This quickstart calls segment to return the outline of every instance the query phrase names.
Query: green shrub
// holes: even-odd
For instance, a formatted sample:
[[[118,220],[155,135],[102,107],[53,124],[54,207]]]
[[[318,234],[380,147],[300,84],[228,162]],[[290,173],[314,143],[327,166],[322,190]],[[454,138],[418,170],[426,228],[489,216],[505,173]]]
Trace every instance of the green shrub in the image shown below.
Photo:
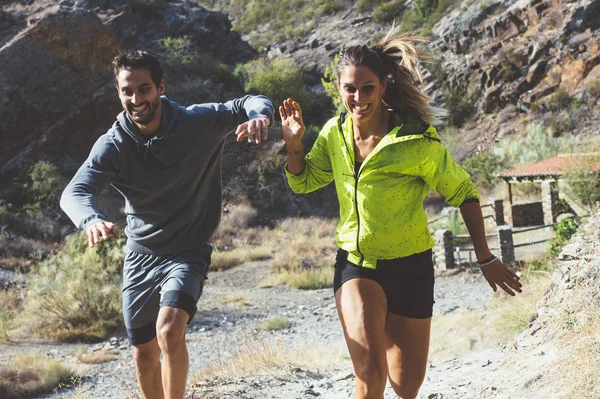
[[[491,188],[496,185],[497,181],[496,174],[499,170],[501,166],[496,157],[492,152],[486,151],[474,155],[467,158],[463,161],[462,166],[471,176],[474,183],[479,186],[486,188]]]
[[[415,0],[413,4],[413,8],[417,16],[418,16],[426,20],[438,6],[438,0]]]
[[[454,126],[460,127],[470,118],[474,115],[475,110],[475,92],[466,87],[451,87],[447,84],[443,84],[442,88],[446,105],[445,108],[449,111],[449,115],[447,119],[448,123]]]
[[[233,21],[234,29],[242,33],[251,35],[249,42],[256,48],[283,41],[305,38],[307,32],[314,27],[314,19],[323,15],[333,13],[343,8],[344,0],[314,0],[309,2],[301,0],[278,0],[274,1],[262,0],[199,0],[198,3],[210,9],[216,9],[227,12]]]
[[[548,99],[547,105],[550,110],[555,112],[568,109],[572,102],[573,102],[573,98],[563,89],[559,88],[551,95],[549,101]]]
[[[405,12],[400,28],[400,32],[413,32],[427,36],[431,36],[433,26],[450,10],[460,3],[456,0],[416,0],[412,8],[409,12]]]
[[[359,12],[363,12],[368,11],[373,9],[377,6],[383,3],[386,0],[357,0],[356,5],[356,7]]]
[[[340,49],[333,59],[326,67],[324,75],[321,79],[322,84],[328,97],[332,100],[335,108],[334,115],[337,115],[345,110],[340,93],[338,87],[337,77],[335,73],[335,68],[343,51],[343,48]]]
[[[50,163],[43,161],[39,161],[30,168],[28,174],[29,182],[25,184],[25,196],[26,208],[35,209],[56,209],[58,205],[58,195],[60,188],[58,181],[58,174],[56,168]]]
[[[568,186],[566,190],[570,198],[571,198],[579,205],[590,212],[594,210],[596,201],[600,199],[600,176],[598,172],[590,172],[592,164],[591,162],[588,167],[575,169],[568,171],[563,177]]]
[[[567,217],[556,223],[554,227],[557,237],[561,238],[565,240],[569,240],[577,231],[579,227],[579,225],[575,219]]]
[[[506,167],[512,167],[535,163],[557,155],[563,152],[570,152],[574,147],[574,140],[568,137],[555,137],[551,129],[546,129],[540,124],[535,123],[527,126],[525,137],[519,137],[500,141],[493,149],[493,153],[497,156],[499,161]]]
[[[579,227],[577,221],[573,218],[567,217],[556,223],[554,226],[556,237],[549,241],[549,252],[554,255],[558,255],[571,238],[577,231]]]
[[[514,81],[519,77],[521,73],[519,67],[514,63],[507,59],[500,63],[501,70],[500,71],[500,76],[503,80],[510,81]]]
[[[0,223],[9,231],[24,236],[49,240],[57,240],[62,238],[62,229],[57,219],[59,203],[58,197],[60,189],[58,173],[53,165],[44,161],[40,161],[26,169],[25,173],[17,177],[13,186],[15,194],[10,203],[0,199]]]
[[[122,325],[121,298],[121,272],[123,261],[123,250],[125,239],[122,233],[119,240],[112,239],[101,242],[93,248],[88,247],[86,234],[81,232],[68,236],[64,246],[59,252],[45,260],[32,270],[30,277],[25,305],[25,313],[30,316],[35,329],[40,335],[63,341],[84,341],[104,338],[111,329]]]
[[[403,12],[405,0],[396,0],[381,4],[375,7],[373,11],[373,19],[377,22],[390,22],[402,15],[402,10]]]
[[[162,57],[164,62],[170,64],[188,64],[194,62],[198,57],[198,55],[193,48],[193,44],[186,35],[181,37],[167,37],[159,40],[158,44],[163,53]]]
[[[277,59],[270,62],[264,59],[258,59],[245,64],[239,64],[234,71],[235,76],[239,78],[243,83],[246,93],[263,94],[269,97],[275,106],[282,104],[283,100],[289,97],[299,102],[302,106],[304,112],[311,107],[311,95],[304,88],[302,73],[299,67],[291,59]]]

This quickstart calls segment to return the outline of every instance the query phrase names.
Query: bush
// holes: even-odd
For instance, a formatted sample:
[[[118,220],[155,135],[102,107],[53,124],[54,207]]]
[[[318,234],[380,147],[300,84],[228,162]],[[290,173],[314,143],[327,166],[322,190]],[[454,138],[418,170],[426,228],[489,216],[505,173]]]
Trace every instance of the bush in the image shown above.
[[[554,226],[556,237],[549,241],[549,252],[554,255],[558,255],[571,238],[577,231],[579,227],[577,221],[573,218],[567,217],[558,222]]]
[[[475,106],[475,93],[468,88],[455,87],[451,87],[445,83],[442,88],[446,105],[446,109],[449,111],[449,115],[447,119],[448,123],[454,126],[460,127],[461,126],[474,115],[476,109]]]
[[[243,82],[244,89],[247,93],[262,94],[268,96],[276,107],[282,103],[284,99],[289,97],[294,99],[302,105],[304,113],[311,106],[311,95],[304,88],[302,73],[299,67],[291,59],[276,59],[270,63],[264,59],[258,59],[245,64],[239,64],[234,71],[234,75]]]
[[[519,67],[514,63],[507,59],[500,63],[501,70],[500,71],[500,76],[503,80],[510,81],[514,81],[519,77],[521,73]]]
[[[422,35],[431,36],[433,26],[451,9],[458,3],[457,0],[415,0],[413,7],[410,11],[405,13],[400,28],[400,32],[415,32]]]
[[[568,109],[573,101],[573,99],[564,89],[560,88],[553,93],[548,101],[547,105],[550,110],[556,112]]]
[[[28,175],[30,182],[26,187],[26,207],[38,209],[56,209],[58,204],[58,195],[60,188],[58,181],[58,174],[56,168],[50,163],[43,161],[39,161],[30,168]]]
[[[254,47],[258,48],[272,44],[289,40],[305,38],[307,33],[314,25],[314,19],[324,15],[333,13],[341,9],[344,4],[343,0],[314,0],[309,2],[300,0],[278,0],[274,1],[260,0],[199,0],[198,3],[209,8],[227,12],[231,17],[234,23],[234,29],[246,35],[251,35],[249,41]]]
[[[591,213],[595,208],[595,204],[597,200],[600,200],[600,176],[598,172],[590,172],[591,168],[581,168],[568,171],[563,177],[568,186],[566,190],[570,198],[571,198],[579,205]]]
[[[56,169],[51,163],[40,161],[27,169],[25,173],[17,178],[14,187],[16,193],[13,199],[14,203],[9,203],[0,199],[0,222],[10,232],[33,238],[50,239],[57,240],[63,237],[63,230],[57,219],[59,215],[58,204],[58,196],[60,189],[58,174]]]
[[[88,247],[86,233],[77,233],[68,237],[64,246],[59,252],[41,263],[32,270],[25,305],[25,312],[32,317],[36,331],[41,335],[62,341],[85,341],[105,338],[110,329],[122,326],[121,298],[121,273],[123,261],[123,248],[126,240],[121,233],[120,239],[104,241],[92,248]]]
[[[492,152],[487,151],[468,157],[463,161],[462,166],[471,176],[474,183],[479,186],[486,188],[491,188],[496,185],[497,181],[496,174],[499,170],[501,166],[496,157]]]
[[[11,360],[9,364],[0,366],[0,397],[7,399],[28,397],[31,395],[44,392],[50,392],[73,377],[73,372],[63,364],[57,361],[48,359],[43,356],[27,355],[19,355]]]
[[[534,163],[557,155],[562,152],[568,152],[574,147],[574,143],[572,139],[567,137],[554,137],[552,129],[545,129],[542,125],[534,123],[527,126],[525,137],[519,137],[507,140],[503,140],[494,147],[493,152],[501,163],[506,167],[512,167]]]
[[[386,0],[357,0],[356,5],[357,10],[360,12],[364,12],[370,10],[371,10]]]
[[[335,108],[334,115],[339,113],[345,110],[340,93],[338,87],[337,77],[335,73],[335,67],[339,61],[344,48],[340,48],[339,52],[335,55],[333,59],[326,67],[325,73],[321,80],[323,86],[327,95],[332,101]]]
[[[379,5],[374,8],[373,15],[373,19],[377,22],[391,22],[396,18],[402,15],[402,10],[403,12],[405,0],[395,0],[390,2]]]
[[[426,20],[438,6],[438,0],[415,0],[413,4],[413,8],[416,15]]]
[[[188,64],[197,61],[198,55],[193,48],[193,44],[186,35],[181,37],[168,37],[160,39],[158,43],[163,53],[162,57],[164,62],[170,64]]]

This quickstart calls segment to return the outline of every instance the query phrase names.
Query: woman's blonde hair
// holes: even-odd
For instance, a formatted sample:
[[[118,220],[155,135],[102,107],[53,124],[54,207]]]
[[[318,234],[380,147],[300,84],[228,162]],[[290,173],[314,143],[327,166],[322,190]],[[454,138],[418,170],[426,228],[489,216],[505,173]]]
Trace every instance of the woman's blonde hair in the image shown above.
[[[335,69],[336,75],[339,81],[341,70],[348,66],[366,66],[379,77],[381,81],[386,83],[386,90],[383,97],[383,101],[398,114],[406,118],[415,117],[429,124],[440,124],[442,120],[448,113],[445,109],[431,105],[430,99],[419,87],[423,82],[423,77],[419,67],[419,60],[427,55],[415,46],[419,43],[426,43],[425,39],[419,37],[395,36],[390,32],[380,41],[372,47],[362,45],[349,47],[344,50]]]

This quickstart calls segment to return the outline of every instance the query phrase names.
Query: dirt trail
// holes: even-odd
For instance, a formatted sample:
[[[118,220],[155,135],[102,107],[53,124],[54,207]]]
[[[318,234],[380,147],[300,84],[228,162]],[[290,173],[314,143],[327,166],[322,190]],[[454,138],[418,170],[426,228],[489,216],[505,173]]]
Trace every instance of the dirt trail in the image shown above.
[[[227,271],[210,273],[205,292],[199,303],[199,312],[189,326],[187,337],[190,356],[190,375],[195,375],[200,369],[230,355],[245,340],[260,339],[278,343],[287,351],[296,348],[317,348],[326,352],[338,352],[340,360],[334,366],[297,368],[284,368],[268,375],[259,371],[251,372],[249,376],[208,383],[188,390],[187,397],[212,399],[299,398],[349,398],[352,394],[354,379],[333,300],[332,290],[299,291],[283,286],[257,288],[269,270],[267,262],[254,262]],[[75,389],[64,389],[38,398],[131,398],[137,395],[131,349],[124,336],[116,336],[105,342],[87,345],[53,344],[12,344],[0,346],[0,362],[12,353],[36,352],[62,361],[75,367],[82,376]],[[496,389],[483,376],[473,380],[474,373],[493,373],[503,354],[499,351],[488,351],[440,362],[431,362],[419,398],[477,398],[496,397]],[[480,308],[486,303],[492,292],[479,272],[463,271],[452,275],[437,276],[435,315]],[[96,350],[102,348],[120,348],[118,359],[110,362],[94,365],[79,365],[74,355],[79,352]],[[275,317],[287,318],[292,324],[289,328],[265,333],[260,327],[261,323]],[[386,398],[396,397],[388,386]]]

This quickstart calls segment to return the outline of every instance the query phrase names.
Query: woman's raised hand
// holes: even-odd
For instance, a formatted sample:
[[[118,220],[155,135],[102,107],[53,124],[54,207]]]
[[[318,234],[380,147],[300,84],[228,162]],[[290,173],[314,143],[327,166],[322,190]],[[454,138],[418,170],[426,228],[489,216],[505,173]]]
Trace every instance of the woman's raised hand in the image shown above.
[[[301,140],[305,131],[305,126],[302,117],[302,111],[299,103],[289,98],[283,101],[283,106],[279,106],[279,111],[282,121],[282,133],[285,143],[289,145],[292,144],[301,145]]]

